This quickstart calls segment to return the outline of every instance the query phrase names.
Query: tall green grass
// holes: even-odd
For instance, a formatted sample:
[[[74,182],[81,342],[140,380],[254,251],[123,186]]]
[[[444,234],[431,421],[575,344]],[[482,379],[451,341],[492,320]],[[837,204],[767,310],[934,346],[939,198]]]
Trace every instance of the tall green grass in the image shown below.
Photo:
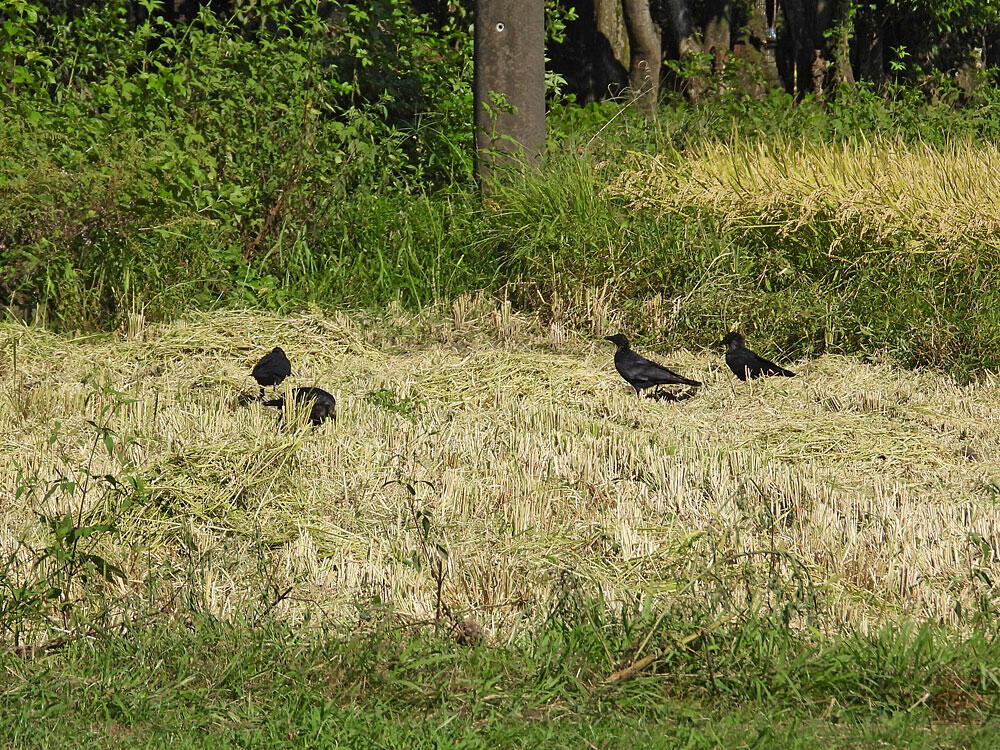
[[[928,365],[964,374],[999,366],[997,199],[984,182],[996,149],[969,135],[954,109],[862,93],[826,109],[810,103],[728,101],[666,107],[653,125],[607,108],[553,110],[550,154],[540,171],[502,177],[483,201],[457,155],[451,179],[430,183],[407,166],[406,132],[394,131],[382,140],[371,113],[359,114],[347,129],[318,120],[299,164],[294,138],[265,165],[252,140],[192,141],[192,157],[175,168],[163,163],[162,142],[190,122],[162,120],[157,135],[130,141],[126,132],[66,151],[52,121],[32,124],[10,108],[0,111],[0,269],[0,299],[10,314],[59,329],[96,330],[118,327],[139,310],[149,320],[169,318],[181,310],[244,307],[284,311],[308,305],[378,309],[397,302],[412,310],[481,290],[581,330],[597,330],[613,312],[627,315],[630,333],[672,345],[709,346],[734,325],[774,341],[791,356],[833,352],[892,355],[908,365]],[[251,190],[246,184],[249,168],[274,170],[269,184],[279,185],[289,169],[303,177],[292,190]],[[249,166],[237,174],[202,173],[222,153]],[[913,116],[892,120],[903,108]]]
[[[141,212],[57,209],[54,197],[90,188],[87,179],[60,176],[51,164],[8,185],[0,210],[7,222],[39,235],[36,244],[11,248],[6,256],[16,271],[7,281],[14,312],[60,328],[109,328],[140,308],[149,319],[171,317],[178,309],[239,306],[286,310],[309,304],[377,309],[395,301],[413,309],[480,289],[581,329],[595,328],[612,310],[629,315],[630,333],[675,345],[710,346],[732,326],[775,341],[790,355],[887,352],[908,365],[928,365],[964,374],[1000,366],[1000,257],[996,248],[997,201],[971,175],[959,176],[950,165],[982,161],[975,144],[935,148],[888,141],[827,148],[808,144],[779,146],[781,158],[760,142],[738,141],[728,145],[630,155],[605,147],[602,154],[555,149],[540,172],[503,178],[484,202],[471,185],[425,194],[361,191],[335,201],[315,223],[283,226],[265,251],[244,259],[236,238],[187,208],[160,224]],[[892,194],[865,177],[878,159],[914,161]],[[853,163],[870,188],[863,196],[850,184],[837,188]],[[46,203],[32,203],[30,188],[44,178],[53,182]],[[932,182],[952,191],[923,197]],[[838,190],[851,201],[822,197]],[[810,188],[791,170],[814,182]]]
[[[661,660],[625,680],[608,681],[614,669],[630,663],[630,652],[654,621],[625,617],[620,622],[603,621],[588,610],[554,617],[538,636],[506,645],[461,646],[431,631],[414,635],[388,625],[361,632],[331,631],[305,633],[268,620],[251,628],[196,617],[185,623],[158,624],[71,645],[62,651],[27,660],[0,654],[6,677],[0,692],[0,738],[11,747],[153,747],[169,741],[172,746],[308,747],[537,747],[621,746],[627,742],[645,747],[813,747],[822,746],[990,747],[999,737],[989,718],[997,696],[995,680],[996,646],[982,640],[962,641],[932,628],[896,628],[840,641],[791,639],[777,623],[756,622],[710,634],[683,620],[659,620],[653,640],[669,643]]]
[[[1000,366],[998,302],[1000,205],[981,165],[993,160],[996,149],[967,142],[937,148],[895,140],[830,147],[809,142],[777,145],[738,140],[732,143],[603,158],[555,157],[541,174],[511,182],[496,190],[482,223],[472,228],[485,251],[494,254],[522,305],[539,306],[585,327],[606,309],[630,312],[634,332],[675,345],[714,345],[721,332],[737,326],[776,341],[789,353],[858,352],[873,356],[886,351],[908,365],[931,365],[964,374]],[[590,289],[590,303],[581,302],[581,291]]]

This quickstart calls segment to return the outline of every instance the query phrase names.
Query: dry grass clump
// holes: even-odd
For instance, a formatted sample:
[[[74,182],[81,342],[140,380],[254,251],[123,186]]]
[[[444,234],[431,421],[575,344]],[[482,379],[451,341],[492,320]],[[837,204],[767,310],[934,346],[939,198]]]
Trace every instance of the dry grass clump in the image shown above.
[[[636,205],[656,206],[665,211],[709,209],[733,225],[774,225],[789,234],[816,222],[831,222],[851,229],[852,234],[875,243],[890,238],[902,238],[911,251],[942,253],[970,260],[979,259],[982,248],[1000,249],[1000,173],[994,166],[1000,162],[1000,149],[993,143],[955,142],[944,148],[886,140],[833,143],[799,142],[782,139],[771,141],[704,142],[680,154],[634,155],[610,190]],[[966,256],[974,248],[976,256]]]
[[[538,622],[568,578],[598,586],[610,602],[702,592],[707,598],[767,599],[776,579],[812,582],[817,600],[836,621],[862,625],[904,613],[956,622],[959,607],[969,611],[1000,573],[1000,512],[996,501],[1000,476],[1000,393],[993,379],[962,387],[948,377],[830,356],[794,364],[801,377],[739,384],[725,368],[720,352],[661,352],[662,361],[706,383],[696,397],[676,404],[637,399],[613,370],[610,344],[556,331],[480,300],[465,300],[446,317],[389,313],[384,320],[306,314],[284,317],[239,312],[193,316],[184,321],[147,327],[139,321],[125,335],[72,338],[14,325],[0,326],[0,553],[40,547],[46,532],[37,515],[66,500],[17,490],[33,472],[42,480],[71,475],[94,454],[92,473],[140,476],[149,491],[141,504],[117,515],[118,530],[102,542],[101,553],[128,574],[107,592],[176,609],[185,600],[223,616],[259,597],[262,588],[276,592],[274,612],[296,618],[308,610],[345,620],[376,601],[421,619],[435,615],[438,569],[444,601],[457,618],[471,616],[495,634]],[[319,384],[338,397],[338,421],[313,430],[301,422],[280,428],[274,410],[239,404],[239,394],[257,392],[247,375],[253,361],[279,343],[293,360],[294,385]],[[127,403],[108,413],[121,451],[91,451],[102,407],[122,397],[95,391],[88,378],[125,393]],[[111,500],[94,492],[88,502],[116,512]]]

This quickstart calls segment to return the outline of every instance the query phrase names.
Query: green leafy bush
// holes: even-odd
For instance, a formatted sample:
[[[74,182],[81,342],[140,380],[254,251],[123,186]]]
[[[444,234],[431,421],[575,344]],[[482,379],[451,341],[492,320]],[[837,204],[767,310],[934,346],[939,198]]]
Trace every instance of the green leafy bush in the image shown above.
[[[219,17],[206,6],[191,20],[172,19],[162,3],[102,0],[55,14],[58,3],[21,0],[6,5],[0,32],[0,68],[12,72],[0,96],[0,304],[19,316],[58,328],[109,329],[139,308],[147,319],[170,317],[187,308],[240,307],[283,309],[309,303],[377,308],[396,301],[413,308],[475,290],[508,294],[515,304],[556,314],[596,289],[608,286],[607,305],[637,318],[652,298],[680,301],[668,334],[678,341],[710,341],[702,331],[736,320],[751,322],[795,351],[895,351],[906,360],[967,370],[994,361],[990,293],[971,298],[948,274],[915,260],[836,270],[825,260],[829,245],[844,234],[819,221],[789,231],[735,230],[710,213],[663,217],[607,195],[609,174],[594,165],[621,163],[632,151],[658,158],[710,143],[851,143],[882,139],[946,148],[955,140],[1000,140],[999,91],[989,85],[967,95],[941,75],[930,89],[891,85],[842,93],[825,103],[774,92],[760,101],[731,84],[703,102],[669,101],[653,123],[632,115],[624,102],[549,105],[549,162],[539,173],[502,180],[491,199],[482,201],[471,176],[471,41],[467,3],[438,7],[433,17],[418,15],[407,0],[365,3],[237,2],[232,16]],[[860,226],[857,251],[896,254],[907,238],[872,242]],[[786,255],[805,271],[777,278],[767,271]],[[975,275],[988,289],[998,274],[986,255]],[[550,4],[549,35],[557,38],[568,16]],[[586,305],[564,322],[590,327],[597,314]],[[715,261],[722,253],[740,260],[722,274]],[[940,304],[945,292],[960,303]]]
[[[147,3],[145,20],[135,24],[122,0],[115,0],[71,14],[46,16],[43,4],[24,3],[5,26],[0,59],[16,71],[15,82],[0,99],[0,268],[5,269],[0,300],[58,325],[102,325],[134,301],[160,314],[182,303],[205,306],[223,298],[228,304],[281,304],[280,285],[289,281],[306,286],[330,263],[366,253],[358,245],[315,256],[343,226],[343,207],[356,196],[404,192],[467,178],[470,107],[467,34],[454,27],[433,30],[401,0],[368,4],[334,3],[321,10],[307,1],[237,4],[235,16],[221,20],[205,6],[190,24],[165,22],[158,2]],[[299,263],[307,256],[306,279],[288,278],[288,261]]]

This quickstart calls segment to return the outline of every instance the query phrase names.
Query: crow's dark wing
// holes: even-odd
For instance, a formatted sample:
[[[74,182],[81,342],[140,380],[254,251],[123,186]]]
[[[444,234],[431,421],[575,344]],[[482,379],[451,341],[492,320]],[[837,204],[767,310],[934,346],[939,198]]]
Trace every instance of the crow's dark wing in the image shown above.
[[[298,387],[293,389],[292,393],[293,397],[297,403],[302,403],[308,401],[322,401],[332,404],[336,403],[334,397],[323,389],[316,387]],[[284,408],[284,398],[280,397],[275,399],[263,402],[265,406],[279,407]]]
[[[767,376],[772,376],[795,377],[795,373],[783,368],[776,364],[764,358],[755,355],[759,361],[762,373]]]
[[[304,387],[295,389],[294,396],[297,402],[301,403],[307,401],[312,401],[309,418],[312,425],[318,425],[326,419],[335,419],[335,398],[329,393],[319,387]]]
[[[701,386],[700,382],[686,378],[632,351],[627,351],[615,357],[616,367],[621,375],[635,387],[640,388],[650,387],[655,385],[674,384],[693,386]]]
[[[292,372],[290,362],[284,354],[279,352],[271,352],[263,357],[253,368],[251,375],[261,386],[281,384],[279,383]]]
[[[764,376],[777,376],[794,377],[795,373],[785,369],[747,349],[741,349],[726,354],[726,361],[730,368],[740,380],[752,379]]]
[[[744,382],[748,377],[756,377],[755,372],[755,363],[750,351],[744,349],[726,352],[725,359],[727,364],[738,379]]]
[[[329,392],[317,387],[300,387],[293,390],[296,401],[301,402],[308,400],[319,401],[331,404],[335,404],[335,399]]]
[[[327,419],[336,420],[335,411],[335,398],[323,389],[316,387],[302,387],[293,389],[293,397],[297,403],[301,404],[311,402],[309,420],[314,425],[318,425]],[[264,402],[265,406],[284,408],[284,398],[280,398]]]

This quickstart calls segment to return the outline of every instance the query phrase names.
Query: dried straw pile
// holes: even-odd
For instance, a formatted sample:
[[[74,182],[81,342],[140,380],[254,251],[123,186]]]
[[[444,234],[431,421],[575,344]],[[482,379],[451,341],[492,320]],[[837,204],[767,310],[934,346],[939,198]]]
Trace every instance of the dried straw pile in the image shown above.
[[[11,325],[0,326],[0,549],[28,560],[46,536],[35,512],[64,509],[68,496],[24,490],[31,478],[75,477],[93,454],[92,473],[139,477],[148,489],[142,504],[119,513],[120,497],[93,491],[85,502],[117,519],[117,532],[105,536],[99,551],[129,574],[102,595],[174,606],[193,597],[222,617],[259,598],[261,589],[289,591],[273,611],[295,619],[308,610],[347,620],[375,600],[422,619],[436,607],[435,559],[443,562],[442,596],[453,612],[471,615],[497,635],[537,623],[569,580],[600,588],[610,604],[636,595],[664,599],[700,590],[711,596],[758,596],[777,575],[807,577],[834,622],[863,625],[904,614],[954,621],[957,606],[973,608],[989,580],[999,580],[1000,391],[993,379],[963,387],[946,377],[831,357],[793,364],[801,377],[740,385],[724,367],[719,352],[659,352],[662,361],[706,383],[696,398],[674,404],[638,400],[613,371],[609,343],[574,337],[481,300],[463,300],[450,318],[429,312],[415,318],[391,312],[378,322],[358,316],[214,314],[151,327],[137,319],[119,336],[71,338]],[[255,358],[278,342],[290,353],[296,385],[320,384],[339,398],[338,421],[314,430],[300,423],[279,429],[274,411],[240,405],[238,396],[257,391],[247,374]],[[123,397],[93,391],[87,377],[126,393],[128,401],[108,418],[121,452],[112,460],[86,420],[101,422],[101,409]],[[25,564],[7,575],[30,575]]]

